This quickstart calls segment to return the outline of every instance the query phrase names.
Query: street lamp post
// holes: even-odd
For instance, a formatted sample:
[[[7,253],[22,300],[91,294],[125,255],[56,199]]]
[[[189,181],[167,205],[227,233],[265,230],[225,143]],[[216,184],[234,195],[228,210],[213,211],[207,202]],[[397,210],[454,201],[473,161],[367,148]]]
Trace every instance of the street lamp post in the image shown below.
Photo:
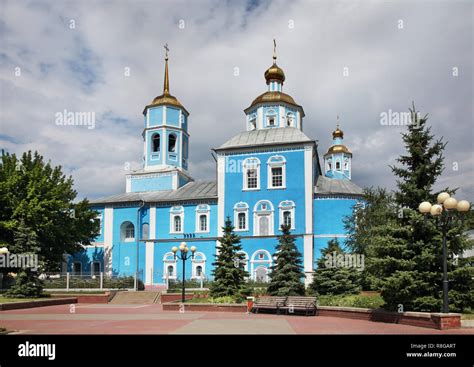
[[[447,266],[447,233],[450,225],[454,217],[460,213],[465,213],[469,211],[471,205],[468,201],[464,200],[457,201],[454,197],[452,197],[446,192],[441,192],[437,198],[437,204],[432,205],[432,204],[426,201],[421,203],[418,208],[420,212],[425,215],[431,214],[436,220],[436,225],[441,228],[443,238],[442,243],[443,249],[443,306],[442,313],[449,313],[448,287]]]
[[[190,247],[192,248],[188,249],[186,242],[182,242],[179,246],[179,248],[175,246],[176,247],[173,247],[171,251],[173,252],[174,256],[174,260],[178,259],[182,260],[183,275],[182,284],[182,303],[186,302],[185,301],[185,263],[189,258],[194,259],[194,255],[197,249],[194,245]],[[189,255],[189,249],[191,251],[191,255]],[[178,249],[180,253],[178,256]]]

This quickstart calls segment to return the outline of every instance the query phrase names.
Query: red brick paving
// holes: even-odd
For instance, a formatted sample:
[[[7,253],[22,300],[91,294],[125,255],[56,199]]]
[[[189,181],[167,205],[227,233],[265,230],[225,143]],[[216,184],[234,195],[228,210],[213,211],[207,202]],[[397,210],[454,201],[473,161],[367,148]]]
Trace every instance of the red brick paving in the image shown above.
[[[474,329],[438,330],[411,326],[323,316],[310,317],[263,314],[228,313],[220,312],[189,312],[184,316],[178,312],[162,311],[161,305],[157,304],[149,305],[107,305],[79,304],[75,307],[76,320],[69,320],[55,319],[55,315],[63,315],[71,314],[69,305],[50,306],[30,309],[4,311],[0,312],[0,326],[8,329],[30,334],[164,334],[171,333],[192,323],[196,320],[221,320],[223,324],[228,320],[245,320],[260,319],[270,321],[274,319],[285,320],[293,331],[298,334],[474,334]],[[80,320],[76,319],[81,315],[97,315],[97,318]],[[131,319],[137,315],[141,319]],[[26,316],[34,320],[25,320]],[[148,320],[146,315],[150,315]]]

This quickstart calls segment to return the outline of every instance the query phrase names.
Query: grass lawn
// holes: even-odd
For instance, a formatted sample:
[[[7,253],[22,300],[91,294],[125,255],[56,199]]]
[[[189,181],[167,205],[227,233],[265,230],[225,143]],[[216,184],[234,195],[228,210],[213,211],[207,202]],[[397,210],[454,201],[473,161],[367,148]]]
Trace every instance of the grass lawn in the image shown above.
[[[9,298],[2,296],[0,296],[0,303],[8,303],[19,302],[32,301],[45,299],[45,297],[39,298]]]
[[[461,319],[466,320],[474,320],[474,313],[464,313],[463,315],[462,313]]]
[[[384,301],[379,294],[371,294],[369,295],[359,294],[356,295],[337,295],[333,296],[329,295],[322,295],[318,297],[318,302],[320,306],[327,306],[350,307],[366,308],[377,309],[383,307]]]

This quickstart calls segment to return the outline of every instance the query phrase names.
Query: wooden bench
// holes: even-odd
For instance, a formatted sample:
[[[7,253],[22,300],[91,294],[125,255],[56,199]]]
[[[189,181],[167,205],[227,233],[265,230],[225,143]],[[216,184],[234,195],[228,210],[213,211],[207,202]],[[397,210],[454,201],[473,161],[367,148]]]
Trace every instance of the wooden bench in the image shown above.
[[[280,307],[284,311],[289,314],[292,314],[300,311],[305,313],[306,316],[311,315],[316,315],[317,306],[316,297],[289,296],[285,300],[284,306]]]
[[[265,297],[260,297],[256,299],[252,307],[252,311],[253,313],[257,313],[261,310],[267,310],[271,311],[276,310],[277,314],[281,313],[280,312],[280,310],[285,304],[285,302],[287,297],[277,297],[263,296]]]

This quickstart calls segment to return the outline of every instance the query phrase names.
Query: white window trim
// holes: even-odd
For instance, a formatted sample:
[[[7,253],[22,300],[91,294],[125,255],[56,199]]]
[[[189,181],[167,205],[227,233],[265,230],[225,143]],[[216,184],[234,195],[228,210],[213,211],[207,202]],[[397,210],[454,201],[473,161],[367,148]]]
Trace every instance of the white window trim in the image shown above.
[[[209,205],[205,204],[207,205],[207,209],[199,209],[199,204],[196,208],[195,223],[195,232],[198,233],[209,233],[210,231],[210,209]],[[200,221],[201,214],[206,216],[207,226],[206,230],[201,230]]]
[[[261,236],[260,231],[260,223],[259,218],[262,216],[269,216],[269,232],[266,236],[270,236],[274,235],[274,209],[273,205],[270,201],[266,200],[261,200],[256,203],[254,207],[253,224],[254,232],[254,236]],[[257,210],[258,206],[263,202],[267,202],[270,206],[270,209],[263,211],[259,211]]]
[[[274,190],[281,189],[286,189],[286,159],[282,156],[273,156],[268,159],[267,164],[267,188],[270,189]],[[283,168],[282,169],[282,186],[278,186],[274,187],[273,185],[272,176],[272,168],[277,168],[279,167]],[[271,159],[276,157],[284,159],[280,162],[271,162]]]
[[[252,280],[256,280],[256,271],[259,267],[267,265],[267,270],[266,279],[267,283],[269,279],[269,270],[272,265],[273,261],[272,257],[270,253],[270,252],[264,249],[259,249],[254,252],[250,261],[251,266],[251,270],[250,275]],[[256,258],[259,253],[263,253],[266,254],[267,258],[266,260],[257,260]]]
[[[126,221],[122,223],[121,228],[121,234],[120,232],[122,242],[135,242],[135,239],[137,234],[135,225],[130,221]],[[124,226],[124,223],[131,223],[134,229],[134,236],[130,238],[127,238],[126,235],[126,227],[129,225]],[[122,238],[122,230],[124,231],[123,236],[123,241]]]
[[[184,233],[184,208],[181,206],[177,207],[172,207],[170,210],[170,234],[180,234]],[[175,231],[174,220],[177,215],[181,218],[181,231]],[[176,208],[180,208],[179,210]]]
[[[260,169],[261,163],[260,165],[260,160],[257,158],[251,157],[253,158],[248,158],[244,160],[243,165],[243,176],[242,174],[243,180],[243,191],[255,191],[260,190]],[[257,187],[255,188],[248,188],[247,171],[249,169],[254,169],[254,167],[257,171]],[[247,166],[247,162],[252,159],[257,161],[258,162],[255,167],[253,164],[249,167]]]
[[[234,230],[237,231],[243,232],[244,231],[248,231],[249,229],[249,221],[248,212],[249,208],[247,203],[241,202],[240,202],[234,205],[234,222],[235,226]],[[239,213],[244,213],[245,215],[245,228],[243,229],[239,229],[239,225],[238,216]],[[243,208],[236,207],[240,204],[245,204],[246,206],[247,207]]]
[[[175,255],[171,252],[167,252],[163,257],[163,277],[162,277],[164,280],[169,279],[173,280],[177,279],[177,258],[175,261],[174,256]],[[168,266],[173,266],[173,276],[169,277],[168,274]]]
[[[294,202],[293,202],[289,200],[285,201],[282,201],[279,205],[279,230],[284,223],[283,213],[286,211],[290,211],[291,215],[291,228],[289,229],[294,230],[295,228],[295,206]],[[284,205],[282,204],[286,202],[288,203],[292,203],[290,207],[290,205]]]
[[[276,111],[272,109],[270,109],[266,111],[265,117],[265,123],[266,123],[265,127],[276,128],[274,127],[279,127],[279,125],[277,119],[278,115]],[[274,124],[272,125],[269,124],[269,122],[272,117],[274,121]]]
[[[194,255],[196,256],[200,256],[200,259],[193,259],[192,262],[192,273],[191,278],[194,279],[201,279],[201,277],[198,277],[197,274],[196,270],[197,266],[201,266],[202,268],[202,278],[206,280],[206,257],[204,253],[198,252]]]

